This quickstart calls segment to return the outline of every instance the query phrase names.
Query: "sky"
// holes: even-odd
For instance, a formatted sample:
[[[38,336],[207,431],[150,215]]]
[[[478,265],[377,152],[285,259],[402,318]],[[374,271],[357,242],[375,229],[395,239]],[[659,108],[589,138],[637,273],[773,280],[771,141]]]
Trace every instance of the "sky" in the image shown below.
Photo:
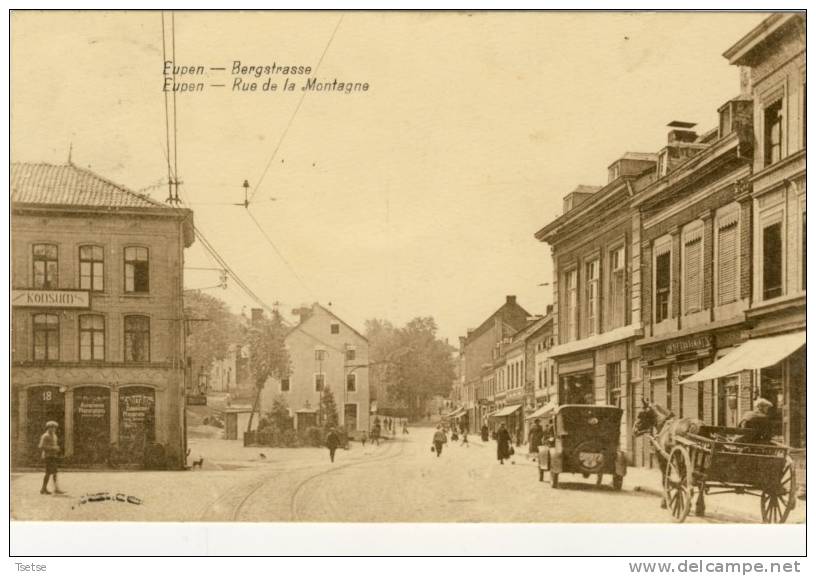
[[[720,55],[765,17],[758,13],[372,12],[180,12],[175,14],[175,64],[205,67],[201,93],[176,93],[177,169],[181,192],[205,236],[246,284],[269,305],[278,302],[285,315],[301,304],[319,301],[361,331],[367,318],[383,318],[400,325],[417,316],[434,316],[441,336],[452,342],[482,322],[512,293],[530,314],[541,314],[552,301],[550,248],[532,235],[561,214],[563,196],[579,184],[604,185],[607,167],[626,151],[655,152],[664,145],[670,120],[696,121],[701,132],[716,126],[716,108],[739,93],[739,72]],[[11,160],[65,164],[70,150],[73,163],[163,202],[168,195],[161,12],[15,12],[11,19]],[[318,80],[369,83],[368,92],[300,92],[304,77],[292,77],[296,91],[232,91],[234,61],[246,65],[311,66]],[[236,313],[256,305],[231,279],[226,290],[213,288],[219,281],[216,265],[198,241],[186,253],[185,286],[224,299]],[[245,179],[254,198],[248,210],[241,205]]]

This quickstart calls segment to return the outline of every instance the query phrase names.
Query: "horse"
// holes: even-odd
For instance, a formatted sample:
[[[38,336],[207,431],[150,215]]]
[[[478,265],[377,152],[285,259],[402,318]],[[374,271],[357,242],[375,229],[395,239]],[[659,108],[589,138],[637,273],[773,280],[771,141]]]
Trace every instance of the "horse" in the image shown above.
[[[670,454],[677,443],[676,437],[697,433],[704,423],[698,419],[688,418],[677,418],[674,413],[658,404],[650,402],[642,398],[643,410],[638,413],[633,432],[635,437],[650,433],[656,445],[663,451],[655,450],[660,468],[663,483],[665,487],[668,461],[665,456]],[[705,505],[703,492],[699,491],[694,514],[698,516],[703,516],[705,512]],[[661,508],[667,508],[665,492],[661,499]]]

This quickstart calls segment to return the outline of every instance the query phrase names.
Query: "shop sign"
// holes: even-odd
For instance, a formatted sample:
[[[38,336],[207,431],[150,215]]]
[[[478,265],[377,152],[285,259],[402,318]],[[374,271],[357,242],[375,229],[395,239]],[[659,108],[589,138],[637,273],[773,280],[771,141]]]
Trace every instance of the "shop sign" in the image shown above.
[[[107,410],[106,404],[102,398],[96,398],[89,396],[83,398],[78,407],[77,412],[83,419],[88,418],[96,419],[105,417]]]
[[[709,335],[697,335],[691,337],[670,342],[665,345],[665,356],[672,356],[700,349],[711,348],[711,339]]]
[[[12,306],[17,307],[52,308],[90,308],[90,296],[88,291],[74,290],[44,290],[14,289],[12,292]]]

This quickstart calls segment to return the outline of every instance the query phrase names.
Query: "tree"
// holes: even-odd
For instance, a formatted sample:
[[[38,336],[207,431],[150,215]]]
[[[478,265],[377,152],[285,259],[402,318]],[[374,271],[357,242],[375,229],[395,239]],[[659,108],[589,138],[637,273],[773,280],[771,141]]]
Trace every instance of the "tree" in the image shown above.
[[[240,336],[240,322],[238,316],[230,312],[226,304],[219,299],[197,290],[184,292],[184,305],[185,317],[189,319],[186,343],[186,354],[191,360],[192,373],[190,377],[194,377],[201,371],[208,371],[213,361],[223,359],[226,355],[230,345],[238,343]]]
[[[380,379],[380,390],[386,389],[388,402],[397,404],[405,408],[415,417],[424,412],[428,400],[435,395],[447,396],[455,377],[454,347],[436,337],[437,327],[433,317],[416,317],[401,328],[394,328],[388,321],[372,320],[366,323],[372,361],[378,368],[372,371],[372,379]]]
[[[288,376],[290,367],[288,354],[285,348],[285,340],[286,331],[282,318],[278,312],[274,311],[270,319],[263,315],[255,319],[246,330],[245,341],[249,350],[249,370],[256,388],[256,398],[248,424],[247,431],[251,430],[254,414],[258,409],[261,391],[270,377],[282,378]]]
[[[320,410],[322,417],[322,423],[324,428],[330,428],[338,426],[339,421],[337,407],[334,395],[332,391],[329,387],[324,387],[320,399]]]
[[[271,408],[267,415],[273,426],[280,431],[292,429],[292,419],[289,415],[287,403],[283,397],[279,395],[274,400]]]

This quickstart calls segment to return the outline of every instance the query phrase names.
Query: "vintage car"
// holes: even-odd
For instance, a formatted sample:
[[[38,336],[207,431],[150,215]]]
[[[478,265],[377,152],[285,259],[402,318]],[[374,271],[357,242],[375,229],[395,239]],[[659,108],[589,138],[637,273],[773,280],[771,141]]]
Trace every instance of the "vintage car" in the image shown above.
[[[597,475],[597,484],[601,484],[604,474],[612,475],[614,488],[620,491],[626,471],[626,461],[624,453],[620,449],[620,429],[622,410],[613,406],[593,405],[562,405],[557,408],[551,418],[550,425],[545,434],[545,445],[540,448],[538,455],[539,480],[543,481],[545,472],[549,470],[552,488],[559,488],[559,476],[563,473],[578,473],[587,478],[591,475]]]

